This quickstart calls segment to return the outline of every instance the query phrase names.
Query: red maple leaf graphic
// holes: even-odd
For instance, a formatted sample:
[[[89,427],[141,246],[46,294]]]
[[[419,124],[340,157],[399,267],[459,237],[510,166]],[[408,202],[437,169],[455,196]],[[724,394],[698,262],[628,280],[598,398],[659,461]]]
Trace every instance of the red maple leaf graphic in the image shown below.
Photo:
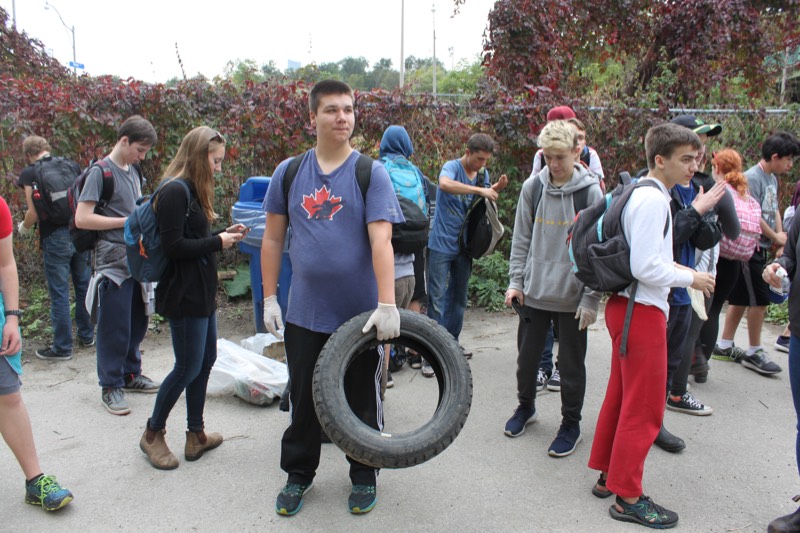
[[[342,198],[338,197],[332,196],[326,185],[319,189],[315,189],[314,195],[303,195],[303,199],[302,206],[308,214],[308,219],[323,220],[331,220],[335,214],[343,208]]]

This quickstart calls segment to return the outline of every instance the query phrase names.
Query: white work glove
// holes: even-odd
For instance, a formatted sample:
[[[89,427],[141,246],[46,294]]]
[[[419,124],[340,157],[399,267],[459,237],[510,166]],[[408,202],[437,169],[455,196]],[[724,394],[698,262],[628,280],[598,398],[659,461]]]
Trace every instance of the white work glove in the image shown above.
[[[579,330],[583,330],[588,328],[588,327],[596,322],[597,318],[597,311],[592,310],[588,308],[579,306],[574,319],[579,320]]]
[[[361,332],[366,334],[374,325],[377,332],[377,339],[381,341],[398,337],[400,334],[400,315],[395,304],[389,304],[379,303],[377,308],[372,314]]]
[[[277,296],[273,295],[264,299],[263,304],[263,316],[264,324],[268,331],[278,339],[283,339],[282,335],[277,332],[283,328],[282,315],[280,307],[277,300]]]
[[[21,236],[27,236],[32,234],[34,230],[32,229],[34,228],[28,228],[24,225],[24,221],[21,221],[18,226],[17,228],[20,235]]]

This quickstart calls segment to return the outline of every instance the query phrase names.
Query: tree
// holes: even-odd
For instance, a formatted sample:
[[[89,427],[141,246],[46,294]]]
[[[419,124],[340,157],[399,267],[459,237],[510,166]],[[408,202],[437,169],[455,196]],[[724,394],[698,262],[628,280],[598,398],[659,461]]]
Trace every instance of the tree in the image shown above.
[[[557,93],[579,95],[595,89],[585,71],[592,66],[620,65],[620,78],[614,80],[628,98],[657,91],[664,103],[689,104],[703,98],[710,87],[719,87],[721,97],[727,96],[729,78],[740,75],[745,89],[754,96],[773,86],[777,68],[762,60],[798,40],[800,35],[797,14],[800,10],[800,0],[598,0],[590,4],[580,0],[498,0],[489,15],[489,24],[484,47],[484,64],[488,73],[511,90],[543,88]],[[455,11],[468,0],[454,0]]]
[[[38,40],[30,37],[24,32],[20,33],[13,27],[9,27],[9,17],[7,11],[0,6],[0,74],[18,78],[33,77],[47,79],[62,79],[70,76],[70,72],[56,60],[48,55],[45,51],[44,45]]]

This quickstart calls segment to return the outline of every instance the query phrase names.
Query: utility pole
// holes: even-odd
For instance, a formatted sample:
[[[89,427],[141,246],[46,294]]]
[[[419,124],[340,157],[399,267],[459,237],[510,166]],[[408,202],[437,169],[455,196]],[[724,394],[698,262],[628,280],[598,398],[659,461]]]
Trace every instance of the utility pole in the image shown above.
[[[435,1],[432,6],[433,22],[433,84],[433,96],[435,97],[437,93],[437,71],[436,48],[436,44],[435,21]]]
[[[404,52],[404,0],[401,0],[401,31],[400,48],[400,52],[399,87],[404,88],[405,63]]]

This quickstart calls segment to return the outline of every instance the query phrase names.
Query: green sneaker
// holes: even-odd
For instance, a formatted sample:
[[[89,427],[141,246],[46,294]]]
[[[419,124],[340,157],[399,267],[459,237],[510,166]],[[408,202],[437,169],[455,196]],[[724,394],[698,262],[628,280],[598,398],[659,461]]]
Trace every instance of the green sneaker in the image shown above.
[[[353,485],[351,493],[349,497],[348,504],[350,512],[354,514],[362,514],[370,512],[373,509],[377,502],[376,489],[376,485]]]
[[[299,512],[303,505],[303,497],[313,486],[313,482],[306,485],[291,483],[287,483],[280,492],[276,500],[276,513],[285,516],[292,516]]]
[[[711,358],[715,360],[730,362],[740,362],[741,360],[746,354],[744,350],[735,346],[725,349],[721,348],[716,344],[712,352]]]
[[[26,482],[26,489],[25,502],[29,504],[40,506],[46,511],[54,511],[62,508],[71,502],[74,498],[71,492],[59,484],[54,476],[49,476],[41,475],[32,482]]]

